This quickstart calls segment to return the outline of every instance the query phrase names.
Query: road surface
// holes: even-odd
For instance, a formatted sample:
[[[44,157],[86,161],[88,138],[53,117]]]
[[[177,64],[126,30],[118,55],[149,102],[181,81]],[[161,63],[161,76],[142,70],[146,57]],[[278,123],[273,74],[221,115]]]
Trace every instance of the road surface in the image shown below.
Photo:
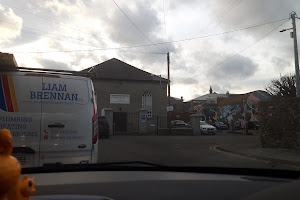
[[[272,164],[266,161],[248,158],[224,152],[218,151],[215,147],[219,145],[238,144],[259,143],[259,136],[231,135],[201,136],[154,136],[156,135],[148,136],[113,136],[109,139],[99,140],[99,162],[110,162],[133,161],[144,161],[171,166],[186,166],[231,167],[262,168],[268,168],[272,167]]]

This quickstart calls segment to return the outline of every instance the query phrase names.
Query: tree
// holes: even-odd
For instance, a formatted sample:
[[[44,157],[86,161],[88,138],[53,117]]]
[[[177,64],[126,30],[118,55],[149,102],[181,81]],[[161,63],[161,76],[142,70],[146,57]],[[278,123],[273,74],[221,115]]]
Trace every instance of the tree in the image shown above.
[[[266,90],[273,98],[277,98],[296,97],[296,79],[295,75],[293,75],[289,74],[291,75],[286,75],[282,76],[278,79],[273,79],[270,84],[266,89]]]

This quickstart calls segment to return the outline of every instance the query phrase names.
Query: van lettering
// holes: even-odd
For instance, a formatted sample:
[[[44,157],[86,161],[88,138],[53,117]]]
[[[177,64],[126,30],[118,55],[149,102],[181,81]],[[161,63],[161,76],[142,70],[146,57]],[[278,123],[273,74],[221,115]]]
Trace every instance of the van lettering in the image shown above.
[[[44,96],[43,94],[44,98],[45,99],[49,99],[49,92],[44,92]]]
[[[58,91],[56,84],[53,84],[52,88],[52,92],[53,90]]]
[[[77,100],[78,94],[72,94],[72,101],[79,101]]]
[[[35,99],[42,99],[42,92],[37,92],[37,98]]]
[[[69,92],[68,94],[67,92],[64,100],[71,100],[70,97]]]
[[[50,85],[49,83],[47,89],[46,87],[46,83],[42,83],[42,90],[50,90]]]
[[[50,92],[50,97],[51,101],[52,99],[56,100],[56,98],[57,94],[56,96],[57,93]]]
[[[56,100],[64,100],[64,93],[58,93],[58,99]]]
[[[36,93],[33,91],[29,92],[31,93],[30,99],[35,99],[36,97]]]
[[[59,84],[59,91],[68,91],[66,89],[66,85],[63,85]]]

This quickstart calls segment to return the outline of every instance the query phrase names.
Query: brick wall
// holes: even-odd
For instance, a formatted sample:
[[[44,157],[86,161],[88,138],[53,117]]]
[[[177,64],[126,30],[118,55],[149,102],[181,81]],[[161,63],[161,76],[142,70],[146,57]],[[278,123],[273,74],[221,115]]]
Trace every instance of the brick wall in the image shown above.
[[[260,129],[260,135],[261,143],[262,147],[267,148],[283,148],[296,149],[300,150],[300,99],[292,98],[288,98],[284,99],[273,99],[269,101],[262,101],[258,103],[258,118]]]

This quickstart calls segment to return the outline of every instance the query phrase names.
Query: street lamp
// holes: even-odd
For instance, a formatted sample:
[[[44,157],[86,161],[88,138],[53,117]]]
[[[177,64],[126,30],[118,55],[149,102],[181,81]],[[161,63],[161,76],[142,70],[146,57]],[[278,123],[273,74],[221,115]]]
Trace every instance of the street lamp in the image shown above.
[[[293,32],[291,32],[291,36],[294,40],[294,51],[295,63],[296,81],[296,92],[297,98],[300,98],[300,86],[299,69],[298,51],[297,42],[296,24],[295,22],[296,14],[297,13],[293,12],[291,14],[293,28],[285,29],[284,29],[278,32],[285,32],[285,31],[293,29]]]
[[[285,32],[285,31],[293,29],[294,28],[290,28],[288,29],[284,29],[278,32]]]

